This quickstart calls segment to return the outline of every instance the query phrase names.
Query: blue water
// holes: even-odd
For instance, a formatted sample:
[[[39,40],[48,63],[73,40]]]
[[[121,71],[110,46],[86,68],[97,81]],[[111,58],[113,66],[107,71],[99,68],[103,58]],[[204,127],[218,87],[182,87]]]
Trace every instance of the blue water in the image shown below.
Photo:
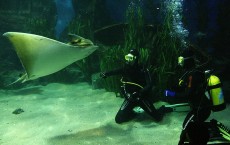
[[[56,38],[59,38],[62,33],[68,25],[72,19],[73,19],[75,15],[75,11],[73,7],[72,0],[55,0],[56,7],[57,11],[57,20],[55,28],[55,34]]]

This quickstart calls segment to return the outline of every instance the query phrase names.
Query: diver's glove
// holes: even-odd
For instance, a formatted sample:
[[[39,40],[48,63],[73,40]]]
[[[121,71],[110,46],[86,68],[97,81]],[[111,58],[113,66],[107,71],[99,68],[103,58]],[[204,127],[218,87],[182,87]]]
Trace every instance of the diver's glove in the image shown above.
[[[105,72],[101,72],[100,75],[101,78],[106,78],[107,77]]]
[[[177,93],[169,90],[165,90],[165,96],[168,97],[174,97],[176,94]]]

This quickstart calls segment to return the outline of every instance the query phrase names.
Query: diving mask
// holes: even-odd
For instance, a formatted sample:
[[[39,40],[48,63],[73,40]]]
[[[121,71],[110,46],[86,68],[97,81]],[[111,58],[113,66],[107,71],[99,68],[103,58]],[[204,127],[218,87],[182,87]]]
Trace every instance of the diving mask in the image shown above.
[[[179,64],[182,68],[184,65],[185,60],[192,58],[193,57],[188,57],[184,58],[183,56],[179,56],[178,59],[178,66]]]
[[[131,62],[135,60],[136,58],[137,57],[133,55],[129,53],[130,54],[125,55],[125,59],[127,62]]]
[[[178,64],[179,66],[183,66],[184,64],[184,57],[180,56],[179,58],[178,56]]]

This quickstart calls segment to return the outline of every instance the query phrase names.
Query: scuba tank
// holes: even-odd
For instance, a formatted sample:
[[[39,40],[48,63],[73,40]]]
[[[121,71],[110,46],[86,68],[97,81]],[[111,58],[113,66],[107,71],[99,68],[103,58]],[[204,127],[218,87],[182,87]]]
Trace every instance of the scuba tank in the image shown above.
[[[212,75],[210,70],[206,71],[205,70],[206,77],[207,75],[207,88],[205,94],[212,103],[212,111],[215,111],[213,112],[224,110],[226,107],[226,105],[224,101],[224,97],[223,92],[221,87],[222,85],[219,78],[217,76],[213,75]]]

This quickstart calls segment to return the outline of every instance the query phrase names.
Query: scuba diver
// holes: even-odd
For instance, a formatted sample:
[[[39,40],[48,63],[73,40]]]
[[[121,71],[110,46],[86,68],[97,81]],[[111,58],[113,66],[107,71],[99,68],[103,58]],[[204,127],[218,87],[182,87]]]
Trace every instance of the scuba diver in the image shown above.
[[[203,70],[199,70],[196,66],[195,60],[195,56],[194,52],[190,49],[186,49],[188,50],[184,50],[183,54],[178,59],[178,65],[182,67],[185,71],[184,75],[179,79],[179,85],[185,87],[185,93],[184,95],[188,98],[188,102],[190,103],[191,110],[187,115],[183,123],[183,129],[181,133],[180,140],[178,144],[179,145],[183,145],[186,138],[186,129],[189,123],[193,122],[197,123],[201,123],[205,121],[210,116],[211,112],[211,105],[209,99],[205,96],[206,86],[206,79],[205,74]]]
[[[120,124],[121,123],[129,121],[135,117],[136,113],[133,109],[136,107],[141,107],[146,113],[152,117],[157,121],[161,120],[163,116],[162,111],[161,113],[153,106],[153,102],[150,99],[150,94],[153,84],[148,69],[147,69],[138,63],[139,56],[139,52],[135,49],[131,49],[129,53],[125,56],[126,63],[124,67],[116,69],[111,71],[105,72],[101,72],[100,75],[103,79],[104,78],[114,75],[122,75],[121,82],[123,84],[121,87],[121,93],[124,97],[125,99],[118,112],[115,118],[116,123]],[[160,110],[164,109],[164,107],[161,107]]]
[[[191,46],[190,48],[185,49],[180,57],[178,57],[178,64],[185,72],[179,80],[179,87],[183,87],[185,91],[180,93],[181,92],[173,92],[167,89],[165,93],[167,97],[168,96],[182,97],[183,96],[187,98],[191,109],[190,111],[185,118],[182,127],[183,128],[181,133],[180,138],[178,145],[184,145],[184,144],[186,140],[189,135],[192,136],[191,131],[192,131],[194,135],[194,127],[190,127],[195,125],[194,124],[197,126],[201,126],[209,117],[211,113],[211,111],[220,111],[226,108],[225,104],[223,100],[223,95],[222,91],[220,87],[220,81],[215,79],[215,77],[211,75],[209,76],[209,80],[214,79],[214,82],[218,82],[213,87],[208,88],[210,84],[207,80],[207,75],[203,69],[202,71],[202,67],[198,66],[196,62],[195,53]],[[212,89],[216,89],[216,95],[215,99],[209,96],[208,97],[206,92],[209,89],[209,95],[214,95],[210,93],[211,92],[212,93]],[[209,138],[210,137],[206,135],[205,141],[200,141],[200,143],[202,142],[206,142],[207,138]],[[215,103],[211,101],[221,102],[219,103]]]

